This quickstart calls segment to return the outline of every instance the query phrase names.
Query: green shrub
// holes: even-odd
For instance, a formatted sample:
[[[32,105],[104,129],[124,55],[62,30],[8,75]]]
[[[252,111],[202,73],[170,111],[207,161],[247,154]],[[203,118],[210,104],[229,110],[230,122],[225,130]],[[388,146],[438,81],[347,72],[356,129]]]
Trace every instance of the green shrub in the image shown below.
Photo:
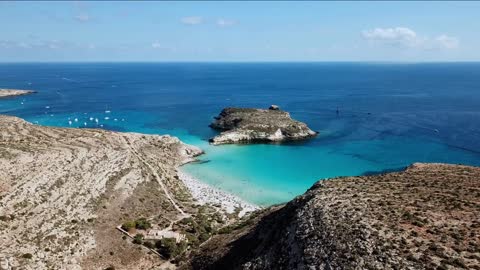
[[[135,221],[135,225],[136,229],[139,229],[146,230],[152,227],[151,226],[151,225],[149,221],[148,221],[144,218],[140,218]]]
[[[202,242],[203,242],[209,239],[210,238],[210,234],[206,232],[201,232],[198,237],[199,241]]]
[[[122,224],[121,228],[126,231],[132,230],[131,229],[136,227],[136,223],[133,221],[129,221],[125,222],[124,224]]]
[[[145,243],[144,241],[144,246],[146,246],[146,247],[151,249],[155,247],[155,246],[152,242],[148,241],[146,241]]]
[[[143,243],[144,235],[142,234],[136,234],[133,240],[133,243],[136,244],[141,244]]]
[[[159,253],[166,257],[168,259],[176,256],[180,253],[182,252],[177,246],[176,240],[173,238],[164,238],[158,241],[157,241],[155,246],[157,247]]]
[[[219,231],[218,229],[218,234],[226,234],[230,233],[235,229],[231,226],[225,226],[227,227],[222,227]]]
[[[178,224],[187,225],[192,224],[194,222],[192,218],[190,217],[186,217],[188,218],[184,218],[178,222],[180,223]]]
[[[186,235],[188,242],[191,246],[196,246],[200,244],[198,239],[196,235],[192,234],[191,235],[190,233]]]

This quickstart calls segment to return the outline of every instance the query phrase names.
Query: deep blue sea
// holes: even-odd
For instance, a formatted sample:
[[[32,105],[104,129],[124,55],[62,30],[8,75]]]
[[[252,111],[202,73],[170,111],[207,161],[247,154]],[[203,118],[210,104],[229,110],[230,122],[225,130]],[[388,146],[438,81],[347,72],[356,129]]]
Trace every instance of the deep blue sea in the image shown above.
[[[237,195],[251,202],[263,205],[284,202],[304,192],[317,180],[338,176],[361,175],[400,169],[414,162],[441,162],[480,165],[480,63],[396,64],[390,63],[82,63],[34,63],[28,64],[0,64],[0,88],[36,89],[38,94],[0,100],[0,114],[15,115],[40,125],[71,127],[89,127],[154,134],[173,134],[186,142],[203,148],[207,153],[200,158],[207,162],[185,165],[183,170],[204,182]],[[301,143],[281,145],[268,144],[210,146],[206,140],[215,134],[207,125],[226,106],[258,107],[265,108],[276,103],[297,119],[306,122],[311,128],[320,132],[317,138]]]

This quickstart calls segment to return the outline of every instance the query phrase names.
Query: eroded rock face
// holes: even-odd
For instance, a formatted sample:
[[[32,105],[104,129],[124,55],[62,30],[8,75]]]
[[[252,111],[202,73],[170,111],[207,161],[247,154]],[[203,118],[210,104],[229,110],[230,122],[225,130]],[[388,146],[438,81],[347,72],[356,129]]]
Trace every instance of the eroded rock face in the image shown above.
[[[317,132],[313,131],[304,123],[292,119],[289,113],[281,110],[277,106],[276,108],[267,110],[250,108],[225,108],[215,119],[209,126],[213,128],[224,132],[210,139],[211,143],[216,145],[221,144],[246,143],[271,142],[280,142],[307,139],[316,136]]]
[[[183,269],[477,269],[480,264],[480,203],[480,168],[456,165],[436,164],[414,164],[405,171],[372,176],[339,178],[317,182],[310,190],[283,206],[277,206],[266,210],[258,216],[210,240],[193,258],[190,264],[184,265]]]

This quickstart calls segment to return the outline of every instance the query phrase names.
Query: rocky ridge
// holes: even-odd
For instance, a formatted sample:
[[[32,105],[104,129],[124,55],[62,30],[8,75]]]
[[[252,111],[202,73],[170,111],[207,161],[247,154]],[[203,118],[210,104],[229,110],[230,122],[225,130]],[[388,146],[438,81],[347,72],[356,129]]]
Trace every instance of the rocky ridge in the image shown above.
[[[372,176],[338,178],[317,182],[310,190],[285,205],[272,207],[226,230],[206,243],[183,269],[480,269],[480,168],[456,165],[436,164],[415,164],[404,171]]]
[[[223,131],[218,135],[210,139],[210,142],[215,145],[224,144],[270,142],[281,142],[299,140],[310,138],[316,136],[317,132],[312,131],[306,124],[292,119],[289,113],[281,110],[276,105],[272,105],[269,109],[239,108],[225,108],[215,119],[210,125],[212,128]]]

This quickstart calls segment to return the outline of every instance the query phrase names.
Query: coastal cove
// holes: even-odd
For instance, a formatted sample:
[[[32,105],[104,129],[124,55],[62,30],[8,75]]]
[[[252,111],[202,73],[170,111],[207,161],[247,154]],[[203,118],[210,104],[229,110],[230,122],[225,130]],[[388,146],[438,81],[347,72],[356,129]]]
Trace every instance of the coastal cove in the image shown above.
[[[285,202],[304,192],[317,180],[339,176],[354,176],[401,169],[415,162],[440,162],[480,166],[480,145],[477,139],[480,135],[480,110],[477,106],[480,102],[480,64],[392,64],[346,63],[210,64],[192,63],[174,64],[108,63],[86,64],[0,64],[0,88],[35,89],[37,94],[0,100],[0,114],[14,115],[31,122],[47,126],[102,128],[111,130],[152,134],[168,134],[179,137],[183,142],[200,147],[205,153],[197,162],[184,165],[181,171],[211,186],[231,193],[251,203],[264,206]],[[306,123],[321,135],[307,141],[282,144],[228,145],[215,146],[208,143],[208,139],[218,133],[207,126],[221,109],[228,106],[264,108],[275,103],[290,113],[294,118]]]

